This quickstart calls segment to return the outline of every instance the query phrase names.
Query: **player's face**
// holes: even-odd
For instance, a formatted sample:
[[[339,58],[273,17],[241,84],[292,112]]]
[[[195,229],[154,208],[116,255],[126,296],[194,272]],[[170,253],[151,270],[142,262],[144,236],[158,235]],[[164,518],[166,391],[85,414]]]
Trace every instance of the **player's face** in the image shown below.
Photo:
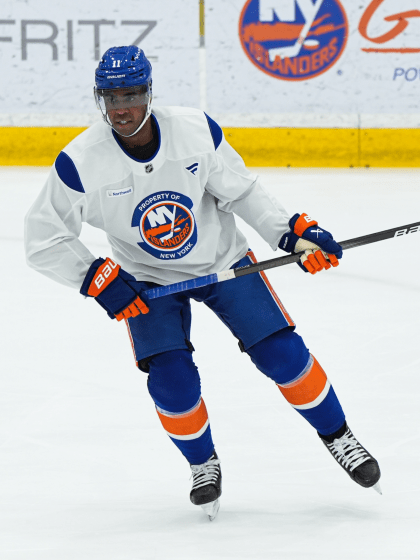
[[[127,89],[115,90],[105,93],[104,99],[106,110],[113,127],[117,133],[120,132],[124,135],[132,134],[136,130],[143,120],[146,114],[147,108],[147,103],[149,99],[148,95],[136,88],[125,88]]]

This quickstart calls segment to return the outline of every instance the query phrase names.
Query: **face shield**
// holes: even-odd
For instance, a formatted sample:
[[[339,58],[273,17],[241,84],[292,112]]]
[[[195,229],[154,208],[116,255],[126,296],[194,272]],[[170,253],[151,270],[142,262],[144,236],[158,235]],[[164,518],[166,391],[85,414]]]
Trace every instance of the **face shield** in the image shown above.
[[[105,89],[99,90],[95,88],[95,99],[98,107],[104,116],[112,110],[125,109],[147,105],[150,99],[149,89],[147,85],[146,85],[114,89]]]
[[[138,129],[132,134],[126,137],[136,134],[144,124],[151,112],[151,102],[152,98],[150,86],[146,84],[138,86],[134,86],[125,88],[101,89],[94,88],[94,94],[97,107],[101,111],[103,119],[106,123],[112,126],[109,116],[109,113],[113,111],[133,108],[143,106],[147,106],[146,116]]]

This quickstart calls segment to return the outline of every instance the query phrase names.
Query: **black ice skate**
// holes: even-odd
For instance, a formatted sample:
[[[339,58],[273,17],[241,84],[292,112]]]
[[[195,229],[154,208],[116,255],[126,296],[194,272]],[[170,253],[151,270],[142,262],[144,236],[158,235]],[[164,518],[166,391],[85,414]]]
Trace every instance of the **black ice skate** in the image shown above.
[[[221,487],[221,481],[222,477],[221,473],[220,462],[215,450],[211,457],[205,463],[198,465],[190,465],[192,470],[193,484],[190,496],[191,502],[195,505],[200,505],[205,512],[209,517],[210,521],[214,520],[220,507],[219,498],[222,492]]]
[[[351,431],[345,423],[341,429],[330,436],[323,436],[317,433],[331,454],[340,465],[354,481],[365,488],[369,488],[373,487],[379,494],[382,494],[380,486],[378,482],[381,475],[379,464],[356,439]]]

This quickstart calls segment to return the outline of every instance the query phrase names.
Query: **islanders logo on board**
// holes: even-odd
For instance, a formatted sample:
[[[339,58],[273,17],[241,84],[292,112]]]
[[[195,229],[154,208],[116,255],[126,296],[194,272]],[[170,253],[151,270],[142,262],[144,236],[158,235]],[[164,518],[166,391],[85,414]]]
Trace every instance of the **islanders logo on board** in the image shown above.
[[[138,244],[141,248],[156,258],[164,260],[172,260],[182,258],[190,252],[197,243],[197,230],[192,210],[193,202],[187,196],[171,191],[160,191],[145,198],[137,205],[133,214],[131,226],[139,228],[141,240]]]
[[[305,80],[317,77],[336,63],[345,48],[348,34],[348,23],[345,11],[339,0],[248,0],[242,10],[239,22],[239,35],[243,49],[253,64],[266,73],[275,78],[292,81]]]

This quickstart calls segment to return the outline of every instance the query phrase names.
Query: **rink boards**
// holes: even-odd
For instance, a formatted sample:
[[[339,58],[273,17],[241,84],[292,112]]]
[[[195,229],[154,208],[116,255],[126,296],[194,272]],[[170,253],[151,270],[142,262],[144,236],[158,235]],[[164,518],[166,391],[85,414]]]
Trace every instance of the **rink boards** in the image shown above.
[[[224,133],[227,140],[242,157],[248,166],[269,167],[367,167],[420,167],[420,129],[414,128],[401,129],[391,128],[304,128],[282,127],[271,128],[245,127],[223,127]],[[0,144],[0,165],[25,166],[51,166],[59,152],[75,137],[87,127],[14,127],[1,127]]]

